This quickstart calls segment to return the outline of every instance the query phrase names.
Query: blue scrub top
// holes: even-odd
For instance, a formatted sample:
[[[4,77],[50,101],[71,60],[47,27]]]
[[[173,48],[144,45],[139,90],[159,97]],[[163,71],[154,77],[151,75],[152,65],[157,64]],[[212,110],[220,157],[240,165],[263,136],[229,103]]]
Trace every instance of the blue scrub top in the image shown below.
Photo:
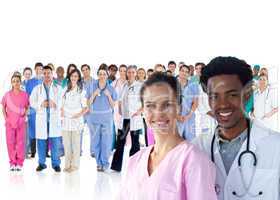
[[[25,90],[28,94],[30,96],[34,88],[38,85],[42,83],[42,79],[37,79],[39,78],[35,77],[31,79],[26,82],[25,86]],[[35,122],[35,119],[34,119],[36,112],[34,108],[30,107],[29,116],[30,120]]]
[[[93,102],[90,107],[90,113],[88,118],[88,122],[93,123],[105,123],[113,121],[113,109],[110,105],[108,98],[104,93],[105,92],[101,91],[100,96],[96,96],[95,100]],[[88,86],[86,89],[86,98],[89,99],[98,87],[98,85],[99,81],[97,81],[93,80]],[[117,100],[117,94],[115,90],[112,86],[107,83],[106,88],[110,93],[114,102]]]
[[[33,78],[27,81],[25,85],[25,89],[29,96],[31,95],[33,89],[38,85],[42,83],[42,79],[39,79],[35,77],[36,78]]]
[[[183,90],[182,92],[182,96],[181,113],[182,115],[186,115],[191,111],[193,100],[194,98],[199,96],[199,84],[195,82],[190,82],[190,80]]]

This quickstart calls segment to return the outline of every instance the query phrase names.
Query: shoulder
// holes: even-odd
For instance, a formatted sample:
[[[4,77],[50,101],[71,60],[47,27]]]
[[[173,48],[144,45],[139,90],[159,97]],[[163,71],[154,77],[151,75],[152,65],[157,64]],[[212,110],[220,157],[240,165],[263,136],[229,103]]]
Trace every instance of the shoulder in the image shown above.
[[[185,173],[189,173],[193,171],[201,171],[208,170],[213,171],[215,168],[214,164],[212,163],[208,154],[204,151],[192,143],[186,142],[182,150],[183,151],[179,154],[183,156],[183,168]]]
[[[116,91],[114,87],[111,85],[106,86],[108,87],[108,88],[111,92],[115,92]]]
[[[3,95],[2,100],[3,101],[5,101],[8,97],[10,95],[11,91],[8,91]]]
[[[271,129],[265,126],[264,125],[262,122],[256,119],[252,122],[253,124],[251,130],[253,132],[252,134],[254,135],[254,139],[260,139],[260,141],[270,140],[271,142],[279,144],[280,142],[280,133],[277,131]]]

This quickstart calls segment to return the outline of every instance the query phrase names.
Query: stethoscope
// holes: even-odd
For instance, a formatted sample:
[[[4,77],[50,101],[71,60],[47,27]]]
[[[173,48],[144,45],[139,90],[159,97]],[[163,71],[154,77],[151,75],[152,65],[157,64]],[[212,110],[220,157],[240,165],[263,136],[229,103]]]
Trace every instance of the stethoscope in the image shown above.
[[[255,175],[257,163],[257,158],[255,154],[255,153],[250,150],[250,131],[251,133],[250,120],[248,119],[246,120],[248,129],[247,130],[247,139],[246,150],[242,151],[239,156],[238,159],[238,167],[242,181],[242,185],[243,185],[245,191],[241,194],[239,194],[235,191],[232,191],[232,195],[237,196],[235,197],[241,198],[247,195],[248,195],[251,197],[257,197],[263,195],[263,193],[264,192],[260,191],[256,194],[252,194],[250,191],[251,186],[253,182],[253,179]],[[246,155],[246,154],[250,155],[253,159],[253,172],[250,178],[249,184],[247,185],[244,178],[244,174],[242,170],[241,161],[244,155]],[[211,159],[213,163],[215,163],[214,152],[214,146],[215,138],[215,134],[214,134],[212,139],[211,146]],[[215,186],[215,190],[217,194],[220,192],[220,186],[216,184]],[[219,128],[219,126],[215,129]]]
[[[107,80],[106,83],[105,87],[101,89],[99,85],[99,80],[97,84],[99,90],[100,90],[99,94],[97,96],[101,97],[99,96],[101,96],[101,92],[105,91],[105,90],[107,87]]]

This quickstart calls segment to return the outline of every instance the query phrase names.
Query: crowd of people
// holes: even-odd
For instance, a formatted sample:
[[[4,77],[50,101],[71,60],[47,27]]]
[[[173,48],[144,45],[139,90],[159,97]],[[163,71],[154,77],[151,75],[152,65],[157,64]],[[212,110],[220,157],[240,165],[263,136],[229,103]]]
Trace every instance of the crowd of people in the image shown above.
[[[127,174],[121,195],[123,199],[215,199],[221,195],[229,195],[221,182],[215,184],[215,178],[221,176],[215,169],[216,164],[211,145],[211,153],[205,136],[213,135],[213,127],[219,126],[225,129],[224,138],[215,132],[219,147],[223,164],[224,173],[229,174],[234,160],[242,145],[239,140],[233,141],[237,136],[243,143],[247,138],[239,136],[247,129],[246,119],[257,121],[264,125],[271,121],[278,113],[277,92],[270,86],[267,68],[262,68],[258,65],[250,66],[244,61],[231,57],[219,57],[214,59],[207,65],[201,62],[191,65],[181,62],[169,61],[166,66],[158,63],[152,68],[139,68],[135,65],[107,65],[103,63],[96,70],[98,76],[93,76],[91,67],[87,64],[83,64],[80,68],[73,64],[69,64],[66,70],[61,66],[56,67],[50,63],[46,65],[36,63],[34,69],[27,67],[21,72],[14,72],[11,78],[11,90],[6,92],[2,99],[3,114],[5,121],[7,146],[11,171],[21,171],[26,158],[31,159],[38,155],[38,164],[36,171],[41,171],[47,168],[46,157],[51,157],[51,164],[55,172],[60,172],[61,159],[64,155],[65,163],[63,171],[68,173],[78,170],[83,150],[84,130],[87,125],[90,135],[90,156],[96,160],[97,172],[104,172],[110,169],[118,172],[122,171],[124,151],[129,134],[131,141]],[[236,150],[232,157],[224,154]],[[241,95],[244,106],[234,111],[241,105],[240,101]],[[243,97],[243,93],[248,94]],[[189,142],[193,141],[194,145]]]

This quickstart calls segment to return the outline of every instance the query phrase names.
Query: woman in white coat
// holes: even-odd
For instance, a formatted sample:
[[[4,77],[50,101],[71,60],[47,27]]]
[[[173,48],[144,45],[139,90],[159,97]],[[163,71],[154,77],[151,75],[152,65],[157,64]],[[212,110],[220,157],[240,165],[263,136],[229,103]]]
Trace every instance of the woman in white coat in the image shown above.
[[[82,132],[84,125],[83,115],[88,111],[87,106],[86,92],[83,90],[83,86],[81,74],[78,69],[75,69],[69,73],[69,81],[67,87],[63,92],[62,103],[62,128],[63,142],[65,154],[65,165],[64,172],[71,172],[79,169],[80,157],[81,130]]]
[[[254,110],[252,116],[261,121],[265,126],[273,129],[276,130],[278,121],[277,122],[278,107],[277,90],[269,85],[268,82],[268,76],[265,74],[261,74],[259,77],[258,85],[258,89],[255,91],[254,96]]]
[[[47,139],[51,142],[51,154],[52,168],[57,172],[61,172],[60,166],[60,162],[59,149],[61,145],[60,139],[61,135],[61,111],[62,89],[58,86],[53,84],[53,75],[52,68],[46,65],[43,69],[43,83],[36,86],[33,90],[30,97],[30,101],[31,107],[35,108],[36,112],[36,137],[38,146],[39,164],[36,171],[40,171],[44,170],[47,166],[45,163],[46,161]]]
[[[128,80],[126,84],[124,85],[122,93],[119,100],[119,110],[122,120],[118,128],[118,132],[116,144],[116,150],[114,154],[111,166],[111,169],[120,172],[122,167],[124,148],[126,141],[126,137],[129,131],[131,136],[131,142],[132,142],[130,151],[129,155],[131,156],[141,149],[140,148],[139,135],[141,134],[143,127],[142,108],[140,98],[140,91],[142,84],[136,81],[136,74],[137,66],[129,66],[127,69],[127,76]]]
[[[218,126],[212,134],[206,135],[202,135],[194,140],[193,143],[198,145],[201,149],[207,152],[209,156],[216,166],[216,182],[215,189],[219,200],[278,200],[280,199],[279,190],[280,186],[279,182],[280,178],[280,134],[262,126],[262,125],[245,117],[244,109],[247,102],[252,94],[252,89],[251,85],[253,77],[250,67],[246,62],[232,57],[217,57],[210,62],[202,71],[201,81],[208,94],[208,99],[210,107],[218,124]]]

